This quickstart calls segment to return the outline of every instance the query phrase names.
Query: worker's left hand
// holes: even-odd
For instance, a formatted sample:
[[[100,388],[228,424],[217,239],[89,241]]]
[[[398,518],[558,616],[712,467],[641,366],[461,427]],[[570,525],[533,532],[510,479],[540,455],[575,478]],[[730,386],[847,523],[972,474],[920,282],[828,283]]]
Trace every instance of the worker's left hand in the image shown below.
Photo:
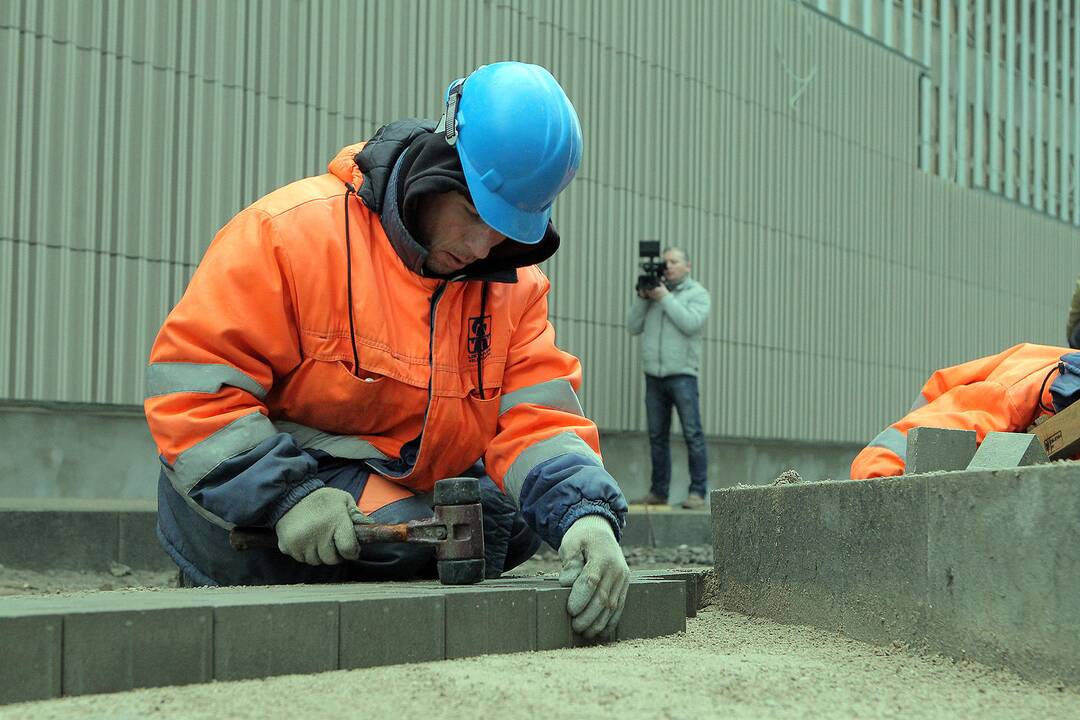
[[[559,580],[561,585],[572,587],[567,606],[573,630],[587,638],[592,638],[617,626],[624,607],[630,580],[630,572],[622,551],[614,535],[610,522],[602,515],[590,514],[576,520],[565,533],[559,551],[562,568]]]

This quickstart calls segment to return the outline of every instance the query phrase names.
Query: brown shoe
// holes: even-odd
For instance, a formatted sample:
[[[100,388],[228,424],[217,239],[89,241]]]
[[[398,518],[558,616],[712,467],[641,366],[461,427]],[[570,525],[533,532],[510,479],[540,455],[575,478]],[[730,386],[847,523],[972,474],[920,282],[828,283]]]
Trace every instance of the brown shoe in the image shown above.
[[[656,495],[650,491],[645,496],[630,503],[631,504],[656,505],[665,505],[669,502],[666,497],[661,497]]]
[[[703,496],[695,494],[689,494],[687,498],[681,503],[681,508],[689,510],[699,510],[704,508],[705,504],[705,499]]]

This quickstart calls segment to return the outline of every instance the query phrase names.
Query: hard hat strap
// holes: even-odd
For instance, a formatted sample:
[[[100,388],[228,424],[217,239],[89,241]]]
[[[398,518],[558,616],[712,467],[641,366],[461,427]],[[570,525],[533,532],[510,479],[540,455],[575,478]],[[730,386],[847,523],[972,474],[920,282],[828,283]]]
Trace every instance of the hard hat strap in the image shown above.
[[[452,146],[456,144],[458,138],[457,127],[457,112],[462,90],[464,83],[464,78],[452,85],[448,92],[445,111],[435,131],[443,133],[447,143]]]

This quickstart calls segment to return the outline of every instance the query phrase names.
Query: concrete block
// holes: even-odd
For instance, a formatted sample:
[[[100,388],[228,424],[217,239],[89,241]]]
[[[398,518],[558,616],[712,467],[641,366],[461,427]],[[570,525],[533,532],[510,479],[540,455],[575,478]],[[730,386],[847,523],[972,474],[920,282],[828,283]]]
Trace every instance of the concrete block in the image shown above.
[[[904,641],[953,656],[1006,667],[1034,680],[1080,681],[1080,553],[1080,463],[1052,463],[1010,470],[957,472],[868,481],[839,482],[715,491],[712,500],[716,533],[716,575],[724,607],[789,623],[810,624],[872,642]]]
[[[1024,433],[990,432],[986,436],[968,465],[967,470],[990,470],[1020,467],[1050,462],[1042,443],[1035,435]]]
[[[977,445],[975,431],[927,427],[917,427],[909,430],[907,436],[906,475],[912,475],[930,472],[962,470],[966,468],[975,454]]]
[[[445,650],[447,659],[487,654],[507,653],[534,650],[536,642],[536,592],[530,588],[514,589],[496,586],[489,589],[445,590]]]
[[[651,580],[641,579],[630,583],[625,607],[615,634],[617,640],[640,638],[659,637],[685,631],[686,583],[680,580]]]
[[[0,617],[0,645],[2,657],[0,664],[0,704],[38,700],[59,697],[61,693],[62,627],[62,617],[58,615],[40,615],[17,617]]]
[[[67,569],[105,571],[117,556],[118,540],[117,516],[115,512],[72,512],[45,510],[0,509],[0,564],[13,568],[34,570]]]
[[[785,622],[806,622],[805,618],[812,617],[815,624],[836,628],[841,622],[841,591],[837,581],[845,572],[845,558],[822,550],[837,539],[824,531],[838,516],[838,512],[814,490],[819,485],[789,485],[717,490],[713,492],[711,502],[714,531],[714,565],[724,608],[752,615],[766,615]],[[803,522],[804,515],[821,518],[808,524]],[[823,512],[828,512],[828,523],[823,522]]]
[[[931,631],[943,652],[996,666],[1006,665],[1029,677],[1080,683],[1080,463],[1057,463],[1007,471],[956,474],[939,478],[930,485],[928,583]]]
[[[909,477],[855,482],[848,481],[715,491],[713,503],[716,532],[715,563],[724,606],[754,615],[765,615],[787,622],[808,623],[831,629],[843,627],[849,635],[869,641],[914,637],[925,622],[926,477]]]
[[[66,695],[123,691],[134,688],[207,682],[212,679],[213,611],[209,608],[159,608],[154,610],[74,613],[65,616],[63,634],[62,693]]]
[[[690,545],[711,545],[711,517],[708,511],[663,510],[659,511],[633,510],[628,515],[627,524],[622,533],[621,544],[625,547],[676,547],[683,544]]]
[[[337,669],[339,640],[338,606],[336,602],[271,603],[218,607],[213,609],[213,677],[217,680],[235,680],[267,677],[288,674],[304,674]]]
[[[445,659],[445,605],[443,597],[433,593],[417,594],[411,596],[375,597],[340,601],[339,668],[346,669]]]
[[[161,547],[155,535],[156,512],[118,512],[118,538],[117,561],[136,570],[167,570],[175,567],[173,561]]]

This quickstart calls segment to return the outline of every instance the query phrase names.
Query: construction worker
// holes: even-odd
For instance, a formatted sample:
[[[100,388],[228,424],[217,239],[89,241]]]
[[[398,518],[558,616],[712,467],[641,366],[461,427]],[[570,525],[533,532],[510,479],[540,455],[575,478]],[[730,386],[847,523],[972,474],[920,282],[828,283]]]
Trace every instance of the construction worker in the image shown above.
[[[618,540],[627,508],[625,499],[600,458],[597,427],[584,416],[576,393],[582,379],[579,360],[557,348],[547,313],[548,280],[535,265],[554,254],[561,240],[550,219],[552,203],[574,176],[581,160],[582,138],[576,111],[555,78],[542,67],[515,62],[489,64],[450,84],[441,124],[409,119],[385,125],[367,142],[345,147],[329,163],[328,172],[277,189],[239,213],[215,237],[182,298],[166,320],[151,351],[145,411],[161,457],[157,536],[190,585],[263,584],[409,578],[434,575],[431,547],[401,544],[357,546],[353,517],[393,523],[432,516],[430,492],[438,479],[471,473],[482,477],[487,573],[495,576],[532,556],[542,540],[559,549],[574,630],[591,637],[618,624],[630,577]],[[227,537],[232,526],[274,528],[280,550],[231,550]]]
[[[913,426],[974,430],[979,444],[989,432],[1026,432],[1041,417],[1051,415],[1068,404],[1074,394],[1077,377],[1067,348],[1028,344],[1020,344],[994,355],[937,371],[929,378],[907,414],[880,433],[852,461],[850,478],[856,479],[904,475],[908,432]]]

